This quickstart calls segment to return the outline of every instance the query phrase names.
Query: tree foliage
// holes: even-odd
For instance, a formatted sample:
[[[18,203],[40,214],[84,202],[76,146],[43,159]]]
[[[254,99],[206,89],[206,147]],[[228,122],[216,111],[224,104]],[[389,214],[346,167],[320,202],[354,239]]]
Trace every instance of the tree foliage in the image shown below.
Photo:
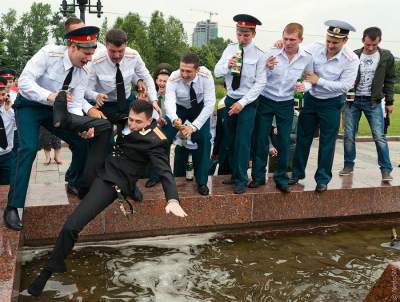
[[[126,16],[117,19],[113,27],[122,29],[127,33],[129,46],[137,50],[140,54],[149,70],[153,72],[158,63],[168,63],[178,69],[180,57],[185,53],[191,51],[196,53],[200,56],[201,64],[212,70],[220,57],[228,42],[221,38],[214,39],[200,48],[189,48],[186,35],[182,22],[173,16],[166,17],[161,11],[154,11],[148,24],[136,13],[128,12]],[[14,68],[20,73],[26,63],[37,51],[47,43],[63,44],[65,18],[58,11],[52,12],[49,4],[38,3],[34,2],[28,11],[18,17],[15,10],[10,9],[7,13],[1,14],[2,22],[0,26],[0,67]],[[107,17],[103,19],[99,36],[99,41],[104,43],[106,33],[109,28]]]

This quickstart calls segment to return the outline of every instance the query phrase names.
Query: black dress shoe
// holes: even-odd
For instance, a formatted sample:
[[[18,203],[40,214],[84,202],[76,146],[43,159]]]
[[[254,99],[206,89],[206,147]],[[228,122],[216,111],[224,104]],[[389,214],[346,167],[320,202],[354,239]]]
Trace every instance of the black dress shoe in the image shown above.
[[[327,185],[325,184],[317,184],[316,188],[315,189],[316,192],[321,193],[327,191]]]
[[[67,192],[76,196],[79,196],[79,189],[75,186],[70,183],[68,183],[67,186]]]
[[[243,194],[245,191],[245,186],[243,185],[236,185],[234,189],[234,193],[237,194]]]
[[[264,182],[253,180],[248,184],[248,188],[256,188],[262,185],[265,185],[265,180]]]
[[[199,185],[197,189],[198,189],[198,192],[202,195],[206,196],[209,195],[209,187],[208,189],[207,185]]]
[[[299,178],[297,177],[291,177],[290,179],[289,177],[288,184],[289,185],[294,185],[298,183],[299,182]]]
[[[234,184],[233,180],[230,178],[228,179],[226,179],[221,182],[226,185],[230,185]]]
[[[17,208],[15,208],[7,207],[4,211],[3,217],[5,225],[8,226],[6,227],[13,230],[20,231],[23,227],[23,225],[20,219]]]
[[[150,179],[152,178],[148,179],[145,183],[145,187],[148,188],[155,186],[156,184],[160,182],[160,180],[158,179]]]
[[[70,115],[67,108],[67,96],[66,91],[61,90],[57,95],[54,102],[53,107],[53,126],[57,128],[63,128],[67,126],[69,124],[70,120]]]
[[[289,185],[276,183],[276,188],[282,192],[285,193],[290,193],[291,191]]]

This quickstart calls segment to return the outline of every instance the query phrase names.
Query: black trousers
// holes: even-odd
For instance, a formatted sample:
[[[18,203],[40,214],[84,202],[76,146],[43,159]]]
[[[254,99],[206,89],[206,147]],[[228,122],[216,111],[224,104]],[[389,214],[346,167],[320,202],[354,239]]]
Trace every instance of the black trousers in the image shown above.
[[[65,258],[69,255],[75,244],[82,229],[118,197],[112,183],[107,182],[97,177],[94,181],[88,193],[68,218],[60,232],[50,258],[44,268],[52,272],[65,272],[67,269],[65,263]]]
[[[98,168],[102,167],[109,150],[108,145],[112,131],[112,125],[107,119],[98,119],[87,116],[81,116],[73,114],[70,114],[70,118],[67,123],[62,125],[62,128],[78,133],[81,132],[86,131],[90,128],[94,128],[94,137],[88,140],[89,144],[89,148],[87,160],[85,164],[84,174],[85,186],[88,189],[96,177],[96,172]]]

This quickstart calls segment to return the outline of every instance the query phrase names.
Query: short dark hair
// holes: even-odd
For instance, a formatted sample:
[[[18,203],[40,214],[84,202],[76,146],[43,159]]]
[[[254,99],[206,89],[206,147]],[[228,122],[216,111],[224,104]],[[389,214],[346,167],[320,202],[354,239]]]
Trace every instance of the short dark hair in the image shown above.
[[[74,17],[70,17],[65,21],[64,25],[64,29],[66,33],[70,32],[70,29],[69,28],[71,25],[84,23],[81,19]]]
[[[200,64],[200,60],[198,55],[194,53],[188,53],[184,55],[183,55],[180,61],[183,63],[188,64],[193,64],[195,69],[197,69],[198,68]]]
[[[153,107],[151,103],[147,101],[141,100],[135,100],[132,104],[130,108],[130,110],[131,110],[136,113],[139,114],[143,112],[144,112],[146,117],[151,119],[153,111]]]
[[[363,33],[363,37],[362,40],[363,40],[367,37],[368,37],[373,41],[379,38],[379,41],[381,41],[382,33],[381,29],[377,27],[370,27],[366,29],[365,29]]]
[[[122,45],[127,43],[127,35],[123,30],[119,29],[110,29],[106,34],[105,39],[106,43],[110,43],[118,47]]]

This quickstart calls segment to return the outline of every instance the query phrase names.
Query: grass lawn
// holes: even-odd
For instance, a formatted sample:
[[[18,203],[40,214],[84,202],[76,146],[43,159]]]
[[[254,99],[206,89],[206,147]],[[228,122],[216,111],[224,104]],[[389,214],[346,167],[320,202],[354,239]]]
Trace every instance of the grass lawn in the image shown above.
[[[390,115],[390,126],[389,126],[387,135],[390,136],[399,136],[400,134],[400,94],[396,94],[395,97],[395,108],[394,112]],[[371,136],[371,133],[369,125],[364,115],[362,115],[360,122],[358,134],[360,136]]]

